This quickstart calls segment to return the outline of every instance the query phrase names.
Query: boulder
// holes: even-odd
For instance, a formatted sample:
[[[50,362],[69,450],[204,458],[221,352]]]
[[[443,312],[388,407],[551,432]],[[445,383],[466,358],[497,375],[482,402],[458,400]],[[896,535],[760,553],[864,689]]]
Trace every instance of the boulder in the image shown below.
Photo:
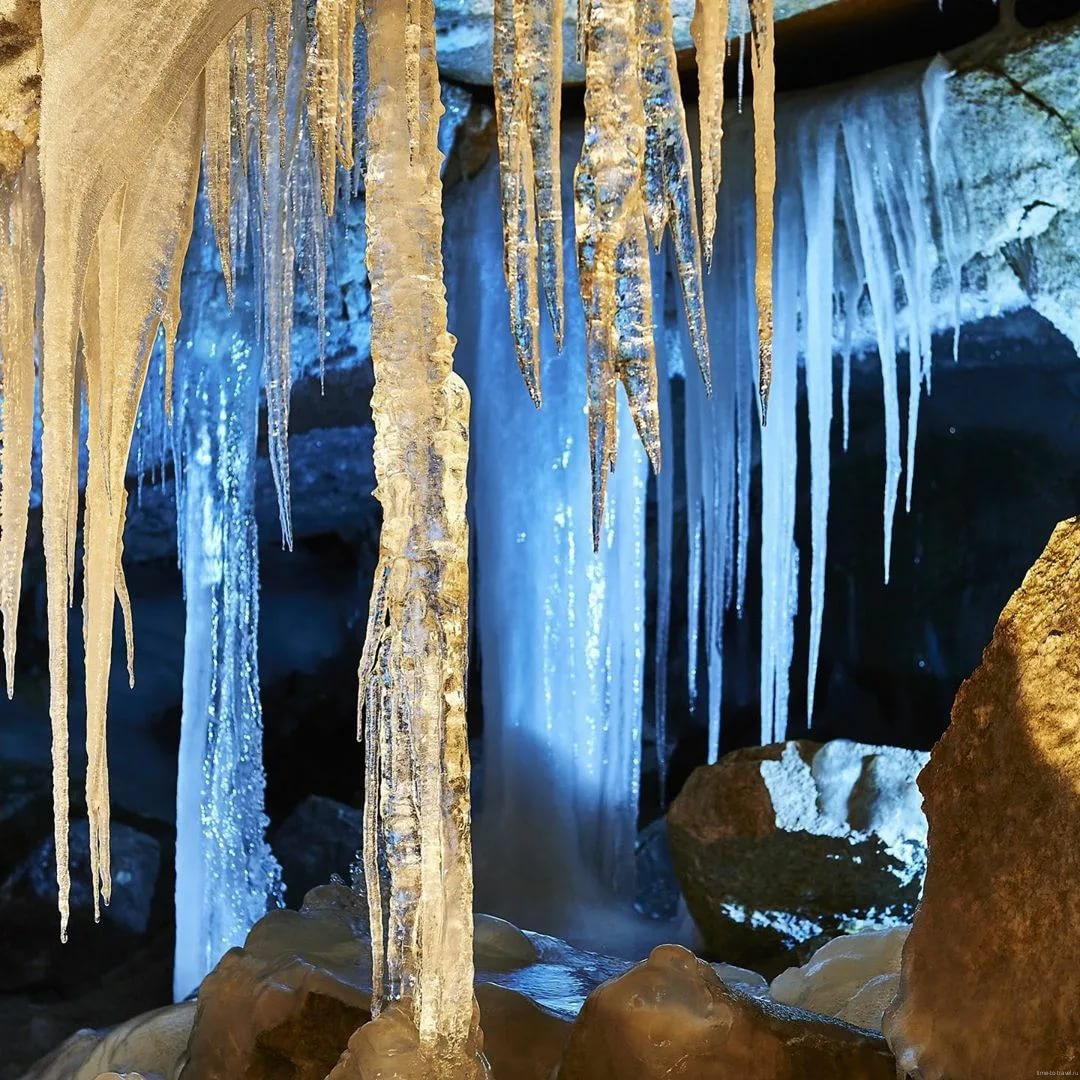
[[[1080,517],[1058,524],[1046,548],[1003,610],[978,670],[958,690],[949,725],[920,778],[929,825],[930,852],[923,899],[904,949],[898,1001],[886,1014],[884,1029],[903,1069],[926,1080],[1063,1075],[1080,1068],[1080,987],[1075,972],[1080,938],[1080,746]]]
[[[823,745],[803,740],[737,751],[693,773],[667,813],[672,859],[690,910],[712,952],[724,960],[774,975],[786,965],[792,949],[802,959],[831,937],[861,929],[909,923],[919,896],[925,861],[926,825],[915,780],[928,755],[921,752],[838,740]]]
[[[299,904],[310,890],[330,880],[334,874],[348,881],[361,842],[363,818],[361,810],[319,795],[310,795],[301,801],[271,838],[271,846],[281,866],[286,892],[286,903]]]
[[[575,1023],[557,1076],[558,1080],[659,1080],[671,1077],[736,1077],[748,1080],[895,1080],[895,1064],[883,1039],[876,1034],[733,991],[724,984],[711,967],[680,946],[660,946],[645,961],[594,991]]]

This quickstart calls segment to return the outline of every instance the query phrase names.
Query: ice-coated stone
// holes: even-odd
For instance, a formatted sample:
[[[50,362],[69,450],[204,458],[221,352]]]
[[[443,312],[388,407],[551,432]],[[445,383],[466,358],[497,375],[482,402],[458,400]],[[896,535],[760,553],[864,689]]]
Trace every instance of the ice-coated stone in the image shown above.
[[[734,1077],[750,1080],[895,1080],[895,1066],[883,1039],[839,1022],[737,993],[726,987],[710,966],[679,946],[660,946],[646,960],[592,993],[571,1033],[557,1080],[659,1080],[670,1077]]]
[[[1080,802],[1080,517],[1058,524],[1046,548],[1003,610],[978,670],[958,690],[949,724],[920,779],[929,824],[930,850],[924,897],[904,948],[899,997],[886,1014],[884,1029],[901,1067],[925,1080],[1063,1075],[1080,1068],[1080,1003],[1078,999],[1077,952],[1080,942]]]
[[[889,930],[871,931],[839,937],[819,948],[805,965],[788,969],[775,978],[770,987],[770,995],[778,1002],[837,1018],[855,1026],[880,1031],[884,1010],[892,1001],[898,989],[901,953],[909,928],[901,926]]]
[[[141,1075],[147,1080],[175,1080],[181,1055],[189,1037],[195,1012],[195,1004],[188,1002],[155,1010],[136,1017],[106,1032],[79,1031],[53,1053],[33,1067],[21,1080],[97,1080],[102,1076],[111,1078],[118,1075],[128,1077]]]
[[[908,923],[919,894],[925,859],[926,824],[915,779],[927,756],[921,752],[838,740],[824,745],[802,740],[732,752],[713,765],[696,769],[668,811],[668,829],[674,863],[690,909],[712,952],[725,960],[775,974],[783,965],[783,954],[796,947],[805,955],[829,938],[851,930]]]

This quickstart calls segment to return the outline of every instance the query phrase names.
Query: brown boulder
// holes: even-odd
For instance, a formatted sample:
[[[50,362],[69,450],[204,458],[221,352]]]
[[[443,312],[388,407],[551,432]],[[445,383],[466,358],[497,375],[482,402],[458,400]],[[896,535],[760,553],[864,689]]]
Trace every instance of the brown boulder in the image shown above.
[[[1080,948],[1080,729],[1080,518],[1058,524],[1045,550],[1003,610],[981,664],[957,693],[949,726],[920,779],[929,824],[930,850],[924,897],[903,952],[900,996],[886,1015],[885,1031],[904,1069],[918,1069],[923,1080],[1033,1077],[1080,1068],[1080,984],[1077,979],[1077,953]]]
[[[710,966],[679,946],[661,946],[644,962],[593,991],[574,1025],[558,1076],[559,1080],[698,1080],[703,1077],[778,1080],[895,1080],[895,1064],[883,1038],[871,1032],[853,1028],[840,1022],[741,994],[726,987]]]
[[[689,908],[713,955],[773,976],[792,963],[792,952],[803,961],[824,942],[845,933],[909,923],[918,899],[925,859],[925,822],[915,778],[927,757],[925,753],[892,747],[871,746],[840,739],[824,744],[800,740],[731,752],[714,765],[697,768],[669,809],[667,820],[672,860]]]

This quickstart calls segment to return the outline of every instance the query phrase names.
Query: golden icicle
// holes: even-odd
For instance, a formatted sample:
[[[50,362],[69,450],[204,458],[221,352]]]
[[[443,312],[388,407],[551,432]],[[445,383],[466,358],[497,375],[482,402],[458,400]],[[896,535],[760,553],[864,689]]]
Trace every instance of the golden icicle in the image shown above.
[[[671,0],[639,0],[638,15],[641,37],[640,68],[646,121],[644,175],[646,211],[655,249],[659,250],[665,228],[670,226],[691,341],[706,388],[711,391],[711,375],[696,204],[694,193],[691,156],[672,34]]]
[[[41,165],[45,207],[42,411],[43,523],[46,561],[55,824],[61,936],[65,938],[68,913],[67,576],[71,546],[71,494],[75,487],[76,347],[87,267],[100,224],[114,195],[145,168],[147,157],[191,91],[215,48],[254,5],[255,0],[131,0],[119,6],[91,0],[44,0],[42,7],[44,54],[41,118]],[[116,63],[117,50],[122,47],[125,63]]]
[[[376,492],[383,509],[383,526],[360,677],[361,722],[367,746],[364,857],[373,946],[373,1014],[381,1014],[387,998],[401,1001],[416,1032],[425,1079],[466,1080],[485,1075],[473,1013],[472,892],[468,751],[464,695],[468,609],[468,539],[465,513],[469,396],[452,366],[453,339],[447,330],[441,251],[442,229],[440,163],[437,135],[441,107],[436,65],[433,0],[366,0],[365,17],[368,46],[367,153],[367,264],[371,286]],[[390,909],[384,912],[381,904],[380,855],[389,872]]]
[[[35,316],[43,235],[41,196],[36,152],[29,152],[17,177],[0,191],[0,360],[3,366],[3,392],[2,401],[3,439],[0,451],[0,611],[3,617],[4,659],[8,697],[13,696],[17,634],[31,479],[35,386]]]
[[[534,404],[541,404],[536,219],[532,145],[529,130],[530,82],[521,79],[522,61],[517,47],[518,15],[523,21],[532,15],[524,0],[496,0],[493,62],[504,239],[504,268],[510,301],[510,323],[518,364]]]
[[[727,49],[727,32],[729,12],[728,0],[697,0],[691,26],[692,37],[695,45],[699,88],[699,110],[702,216],[702,230],[706,261],[711,267],[716,223],[716,202],[721,182],[724,93],[724,67]]]
[[[220,257],[229,305],[233,303],[233,275],[230,232],[232,148],[232,100],[230,47],[228,41],[220,44],[212,54],[205,70],[205,160],[207,195],[214,234]]]
[[[772,373],[773,329],[773,267],[774,205],[776,181],[774,24],[773,19],[773,0],[750,0],[753,45],[752,56],[754,118],[756,226],[756,252],[755,285],[758,314],[759,388],[762,424],[766,421]]]
[[[645,118],[639,76],[640,41],[635,0],[591,0],[587,47],[585,106],[585,142],[575,174],[575,223],[581,293],[585,309],[589,431],[593,495],[593,540],[598,547],[609,471],[614,468],[616,453],[616,384],[622,381],[638,433],[655,470],[660,467],[660,440],[653,330],[651,283],[642,181],[642,164],[645,154]]]

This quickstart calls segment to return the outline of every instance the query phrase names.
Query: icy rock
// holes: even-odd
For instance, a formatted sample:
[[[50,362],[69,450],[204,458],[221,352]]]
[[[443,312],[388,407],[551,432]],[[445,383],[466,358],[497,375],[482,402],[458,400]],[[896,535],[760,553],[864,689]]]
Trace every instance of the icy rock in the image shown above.
[[[557,1080],[651,1080],[674,1076],[729,1076],[752,1080],[895,1080],[895,1064],[882,1038],[839,1022],[740,994],[726,987],[710,966],[682,947],[669,945],[654,949],[648,960],[597,989],[589,998],[571,1033]]]
[[[771,997],[778,1002],[837,1018],[855,1026],[880,1031],[884,1011],[894,998],[898,989],[901,954],[908,932],[908,927],[897,927],[889,930],[871,931],[837,938],[818,949],[805,966],[788,969],[772,981],[770,989]]]
[[[271,839],[271,845],[282,869],[287,903],[299,904],[310,890],[328,881],[334,873],[346,880],[356,859],[362,831],[362,812],[352,807],[320,795],[310,795],[299,803]]]
[[[379,1017],[359,1029],[351,1038],[347,1049],[327,1080],[429,1080],[436,1075],[421,1048],[417,1031],[407,1011],[394,1004],[382,1012]],[[441,1072],[437,1074],[441,1080],[489,1080],[491,1072],[482,1052],[483,1037],[478,1028],[478,1012],[474,1009],[473,1034],[479,1046],[469,1066],[456,1072],[452,1078]]]
[[[1050,1075],[1080,1067],[1080,1021],[1076,974],[1080,894],[1074,886],[1080,875],[1080,517],[1058,524],[1046,548],[1002,612],[979,669],[959,688],[949,725],[921,777],[931,845],[923,899],[904,949],[899,998],[886,1014],[884,1030],[902,1068],[924,1079]]]
[[[925,862],[926,825],[915,780],[928,755],[921,752],[838,740],[824,745],[802,740],[732,752],[713,765],[696,769],[667,813],[673,860],[690,910],[713,953],[725,960],[774,974],[783,967],[782,956],[794,948],[803,958],[828,939],[851,930],[886,927],[909,922],[919,897]]]
[[[74,1035],[52,1054],[32,1068],[21,1080],[99,1080],[102,1076],[110,1078],[143,1076],[145,1080],[175,1080],[181,1055],[189,1037],[195,1012],[194,1003],[183,1003],[143,1014],[106,1032],[81,1031]]]
[[[102,911],[103,920],[128,933],[143,934],[147,931],[160,865],[160,846],[157,840],[125,824],[114,822],[112,826],[112,900]],[[6,921],[12,919],[12,910],[23,905],[49,912],[56,896],[54,843],[51,839],[38,847],[17,866],[0,888],[0,907]],[[86,820],[72,823],[70,833],[72,887],[70,904],[72,911],[92,912],[93,904],[89,866],[89,830]]]
[[[365,899],[343,885],[327,885],[309,892],[301,911],[274,910],[254,926],[243,948],[230,950],[203,983],[182,1080],[264,1080],[269,1076],[288,1076],[292,1080],[326,1080],[357,1030],[370,1019],[370,946]],[[495,1075],[520,1080],[548,1080],[561,1057],[573,1018],[598,984],[626,970],[628,963],[580,951],[556,939],[521,931],[507,922],[481,915],[475,919],[474,957],[477,974],[476,996],[483,1019],[484,1048]],[[389,1022],[363,1038],[393,1039],[405,1036]]]

